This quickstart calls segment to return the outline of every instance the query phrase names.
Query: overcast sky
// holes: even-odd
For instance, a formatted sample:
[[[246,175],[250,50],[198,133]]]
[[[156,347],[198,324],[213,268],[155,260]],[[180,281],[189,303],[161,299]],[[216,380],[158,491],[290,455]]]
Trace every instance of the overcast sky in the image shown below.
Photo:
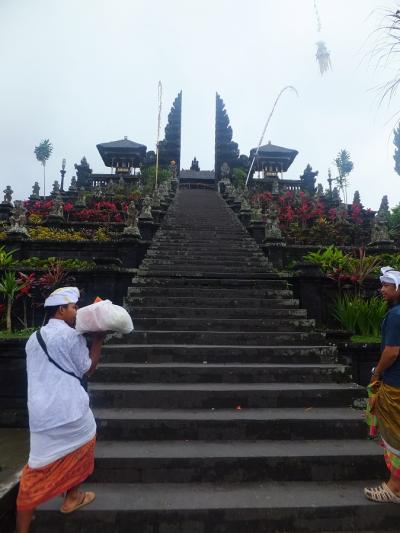
[[[322,29],[319,35],[312,0],[152,0],[0,0],[0,188],[11,184],[18,198],[28,197],[34,180],[42,180],[42,170],[33,153],[34,146],[47,137],[55,147],[48,165],[48,184],[58,178],[62,157],[67,158],[67,183],[74,173],[74,166],[85,154],[95,173],[105,171],[95,144],[127,137],[154,149],[156,140],[157,110],[157,82],[162,80],[164,90],[163,127],[175,95],[183,89],[182,168],[189,168],[192,157],[197,156],[201,169],[212,169],[214,160],[215,91],[219,91],[226,104],[236,141],[244,155],[256,144],[276,96],[284,85],[295,85],[300,98],[290,93],[284,95],[271,122],[264,141],[299,150],[299,155],[287,174],[287,178],[298,178],[308,162],[320,172],[320,181],[326,186],[327,171],[338,151],[343,147],[350,151],[355,167],[350,179],[350,193],[359,188],[364,204],[376,209],[383,194],[388,194],[391,207],[400,202],[400,177],[393,170],[393,148],[391,131],[395,123],[394,115],[400,110],[400,97],[393,99],[390,105],[378,106],[379,93],[373,87],[391,78],[395,66],[391,63],[378,71],[366,60],[375,42],[368,38],[383,17],[376,9],[383,6],[396,9],[398,2],[386,0],[318,0]],[[331,52],[333,70],[322,78],[315,60],[316,42],[324,39]]]

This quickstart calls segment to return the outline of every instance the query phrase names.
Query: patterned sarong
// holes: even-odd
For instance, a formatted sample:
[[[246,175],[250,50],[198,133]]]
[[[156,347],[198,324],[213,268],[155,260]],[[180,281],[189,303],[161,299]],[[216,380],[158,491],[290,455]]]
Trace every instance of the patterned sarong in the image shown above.
[[[373,414],[368,407],[366,413],[366,420],[369,426],[369,435],[374,438],[379,433],[382,439],[382,443],[384,447],[384,455],[386,464],[392,475],[400,478],[400,387],[394,387],[381,382],[374,382],[368,386],[368,393],[370,398],[377,396],[376,404]]]
[[[27,510],[35,508],[42,503],[59,495],[84,482],[88,476],[92,474],[94,469],[94,452],[96,441],[96,437],[73,452],[44,467],[34,469],[26,465],[22,472],[17,500],[17,510]]]

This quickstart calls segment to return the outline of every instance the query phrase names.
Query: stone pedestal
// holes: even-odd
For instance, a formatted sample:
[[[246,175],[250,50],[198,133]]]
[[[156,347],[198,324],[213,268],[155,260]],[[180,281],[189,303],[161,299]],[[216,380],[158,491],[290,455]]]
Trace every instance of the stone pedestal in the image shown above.
[[[14,206],[10,203],[1,203],[0,206],[0,221],[8,221],[10,217],[13,207]]]
[[[245,227],[247,227],[250,225],[251,221],[251,212],[249,211],[240,211],[238,216],[240,220]]]
[[[264,242],[265,236],[265,226],[263,222],[261,221],[252,221],[248,227],[248,230],[250,234],[258,244],[262,244]]]

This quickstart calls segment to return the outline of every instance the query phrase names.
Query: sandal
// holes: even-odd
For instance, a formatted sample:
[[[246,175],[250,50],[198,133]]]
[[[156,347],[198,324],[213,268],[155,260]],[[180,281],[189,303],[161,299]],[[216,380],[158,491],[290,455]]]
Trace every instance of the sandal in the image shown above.
[[[82,499],[80,503],[70,509],[65,509],[64,505],[60,508],[60,512],[64,514],[68,514],[73,512],[93,502],[95,498],[95,493],[93,492],[84,492],[82,495]]]
[[[400,503],[400,497],[395,494],[388,486],[385,482],[380,486],[372,488],[364,488],[364,494],[366,498],[372,501],[380,503]]]

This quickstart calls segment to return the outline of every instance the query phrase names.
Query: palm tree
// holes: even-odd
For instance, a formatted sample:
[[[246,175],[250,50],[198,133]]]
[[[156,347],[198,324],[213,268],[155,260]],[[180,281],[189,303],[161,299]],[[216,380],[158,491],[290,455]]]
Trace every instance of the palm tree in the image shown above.
[[[45,169],[47,160],[49,159],[53,150],[53,147],[49,140],[50,139],[44,139],[39,145],[35,147],[34,152],[38,161],[42,164],[44,176],[43,175],[44,183],[44,198],[46,195],[46,180]]]
[[[343,199],[344,203],[347,204],[347,187],[348,183],[347,181],[347,177],[353,169],[354,165],[350,158],[350,154],[346,149],[342,149],[338,154],[334,161],[338,171],[338,175],[335,181],[341,190],[342,191]]]
[[[6,320],[7,330],[10,334],[12,330],[11,316],[11,312],[13,303],[17,294],[21,288],[21,284],[18,283],[15,272],[6,272],[0,280],[0,293],[3,294],[6,300]]]

